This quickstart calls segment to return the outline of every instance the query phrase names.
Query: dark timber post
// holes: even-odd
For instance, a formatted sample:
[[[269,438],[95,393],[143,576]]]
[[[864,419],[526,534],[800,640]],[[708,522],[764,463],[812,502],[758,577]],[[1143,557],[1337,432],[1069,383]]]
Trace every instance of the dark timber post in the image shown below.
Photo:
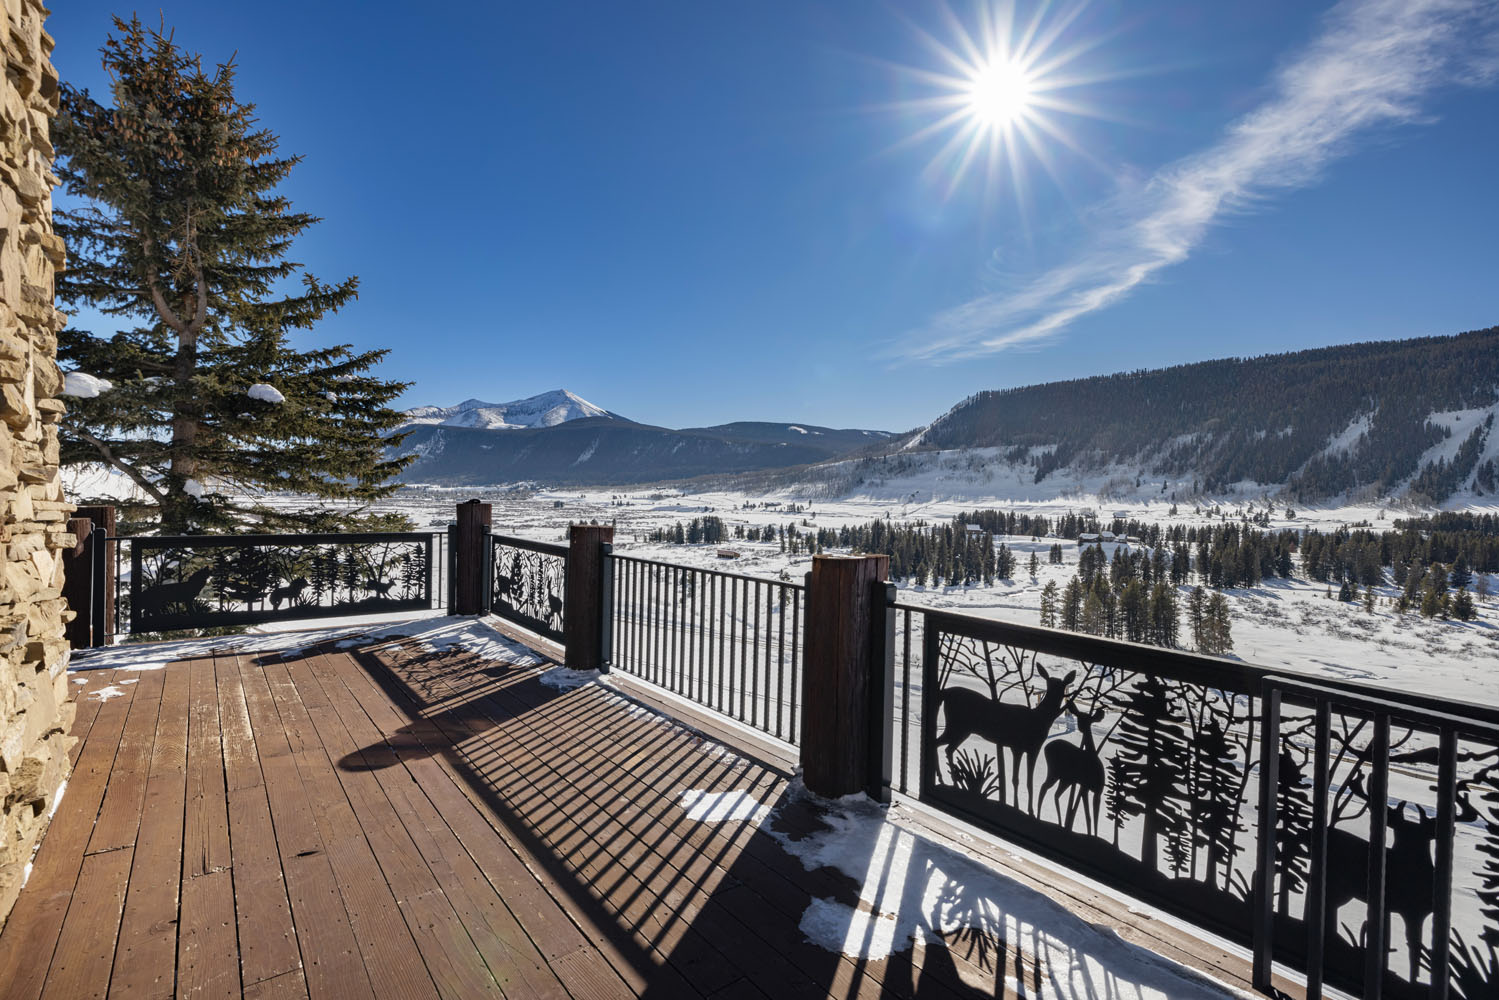
[[[454,538],[455,564],[455,581],[453,615],[479,615],[486,611],[489,586],[488,572],[489,541],[488,532],[492,516],[492,506],[474,499],[457,505],[457,524]]]
[[[803,781],[813,793],[833,798],[865,790],[880,798],[882,772],[885,797],[889,795],[889,740],[879,733],[890,721],[884,710],[891,678],[886,668],[886,581],[889,561],[887,556],[838,557],[815,556],[807,595],[805,657],[801,727]]]
[[[65,635],[73,649],[105,645],[107,624],[112,620],[114,604],[114,571],[106,556],[106,538],[114,536],[116,528],[115,507],[106,505],[80,507],[68,525],[70,531],[78,536],[78,544],[73,550],[63,553],[64,575],[63,595],[76,616],[66,627]]]
[[[612,543],[614,532],[613,526],[574,524],[569,528],[569,552],[565,577],[564,624],[565,665],[571,669],[592,670],[601,667],[602,637],[606,624],[603,619],[605,546]]]

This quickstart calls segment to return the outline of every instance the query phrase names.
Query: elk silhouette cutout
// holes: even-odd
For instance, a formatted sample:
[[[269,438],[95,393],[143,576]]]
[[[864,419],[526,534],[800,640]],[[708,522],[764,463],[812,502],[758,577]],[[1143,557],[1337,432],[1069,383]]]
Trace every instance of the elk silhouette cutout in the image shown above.
[[[1029,813],[1035,814],[1034,770],[1037,758],[1055,720],[1061,714],[1067,688],[1076,677],[1076,670],[1061,678],[1053,678],[1038,661],[1036,671],[1046,682],[1046,692],[1037,706],[998,702],[980,692],[959,688],[944,689],[941,693],[941,706],[945,714],[946,726],[944,733],[933,743],[933,749],[944,746],[950,769],[956,749],[971,736],[978,736],[996,744],[996,772],[1003,774],[1003,750],[1008,749],[1011,754],[1012,774],[1011,783],[1018,804],[1020,761],[1025,758]]]
[[[1434,909],[1434,866],[1432,848],[1436,835],[1436,818],[1417,805],[1418,819],[1408,818],[1404,800],[1386,810],[1388,828],[1393,835],[1393,842],[1386,850],[1385,905],[1387,912],[1400,915],[1405,928],[1411,982],[1415,982],[1422,955],[1422,927]],[[1368,904],[1369,841],[1337,826],[1328,830],[1327,851],[1327,922],[1332,926],[1340,908],[1354,899]]]
[[[564,604],[563,599],[556,595],[548,595],[549,609],[548,623],[554,620],[558,623],[555,627],[561,628],[563,622],[563,612]]]
[[[1069,701],[1066,709],[1076,720],[1082,743],[1074,744],[1060,740],[1045,742],[1046,777],[1039,794],[1043,807],[1047,790],[1055,784],[1056,788],[1053,798],[1059,823],[1070,829],[1079,804],[1083,807],[1087,832],[1096,836],[1105,779],[1104,764],[1098,753],[1092,727],[1104,718],[1105,712],[1101,706],[1091,713],[1079,711],[1075,703]],[[1062,815],[1061,800],[1064,792],[1069,793],[1069,802],[1065,822]]]
[[[202,567],[183,580],[172,583],[157,583],[139,594],[140,613],[142,618],[163,614],[174,605],[180,605],[185,611],[190,611],[192,602],[199,597],[213,571],[211,567]]]

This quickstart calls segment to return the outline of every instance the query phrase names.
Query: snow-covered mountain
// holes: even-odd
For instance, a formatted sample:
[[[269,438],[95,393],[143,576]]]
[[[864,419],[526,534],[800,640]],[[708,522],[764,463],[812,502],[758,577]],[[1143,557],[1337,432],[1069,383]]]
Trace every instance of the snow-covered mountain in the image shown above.
[[[524,399],[503,403],[492,403],[472,398],[453,406],[429,406],[417,407],[406,411],[406,425],[435,425],[496,430],[551,427],[573,420],[597,417],[621,419],[618,415],[601,408],[564,389],[557,389]]]

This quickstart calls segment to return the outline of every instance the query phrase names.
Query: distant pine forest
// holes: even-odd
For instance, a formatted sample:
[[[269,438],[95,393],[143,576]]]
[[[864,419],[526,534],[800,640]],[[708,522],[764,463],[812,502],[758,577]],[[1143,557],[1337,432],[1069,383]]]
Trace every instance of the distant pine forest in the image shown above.
[[[1434,414],[1490,407],[1499,399],[1499,326],[1453,336],[1355,344],[1247,359],[1229,359],[980,393],[964,401],[924,431],[920,448],[1002,447],[1012,463],[1031,462],[1037,484],[1055,471],[1077,464],[1134,463],[1156,475],[1197,480],[1199,489],[1212,493],[1241,481],[1286,485],[1290,496],[1306,502],[1365,488],[1381,494],[1402,485],[1413,498],[1438,503],[1469,485],[1483,495],[1499,491],[1499,473],[1492,458],[1480,462],[1493,424],[1492,416],[1467,434],[1451,457],[1422,463],[1423,454],[1449,437],[1450,430],[1430,420]]]

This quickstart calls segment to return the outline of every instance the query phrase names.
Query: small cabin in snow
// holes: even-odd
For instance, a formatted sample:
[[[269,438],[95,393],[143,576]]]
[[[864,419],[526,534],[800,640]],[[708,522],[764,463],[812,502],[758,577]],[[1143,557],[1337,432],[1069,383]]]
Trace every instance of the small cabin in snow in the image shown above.
[[[737,559],[741,557],[741,553],[736,550],[725,548],[718,548],[716,554],[719,559]]]
[[[1095,533],[1080,533],[1076,541],[1080,547],[1091,544],[1097,543],[1100,539],[1099,535]]]
[[[1104,542],[1115,542],[1117,537],[1112,531],[1102,531],[1100,534],[1100,540]]]
[[[984,530],[981,525],[973,524],[966,524],[966,531],[970,534],[981,534]]]

